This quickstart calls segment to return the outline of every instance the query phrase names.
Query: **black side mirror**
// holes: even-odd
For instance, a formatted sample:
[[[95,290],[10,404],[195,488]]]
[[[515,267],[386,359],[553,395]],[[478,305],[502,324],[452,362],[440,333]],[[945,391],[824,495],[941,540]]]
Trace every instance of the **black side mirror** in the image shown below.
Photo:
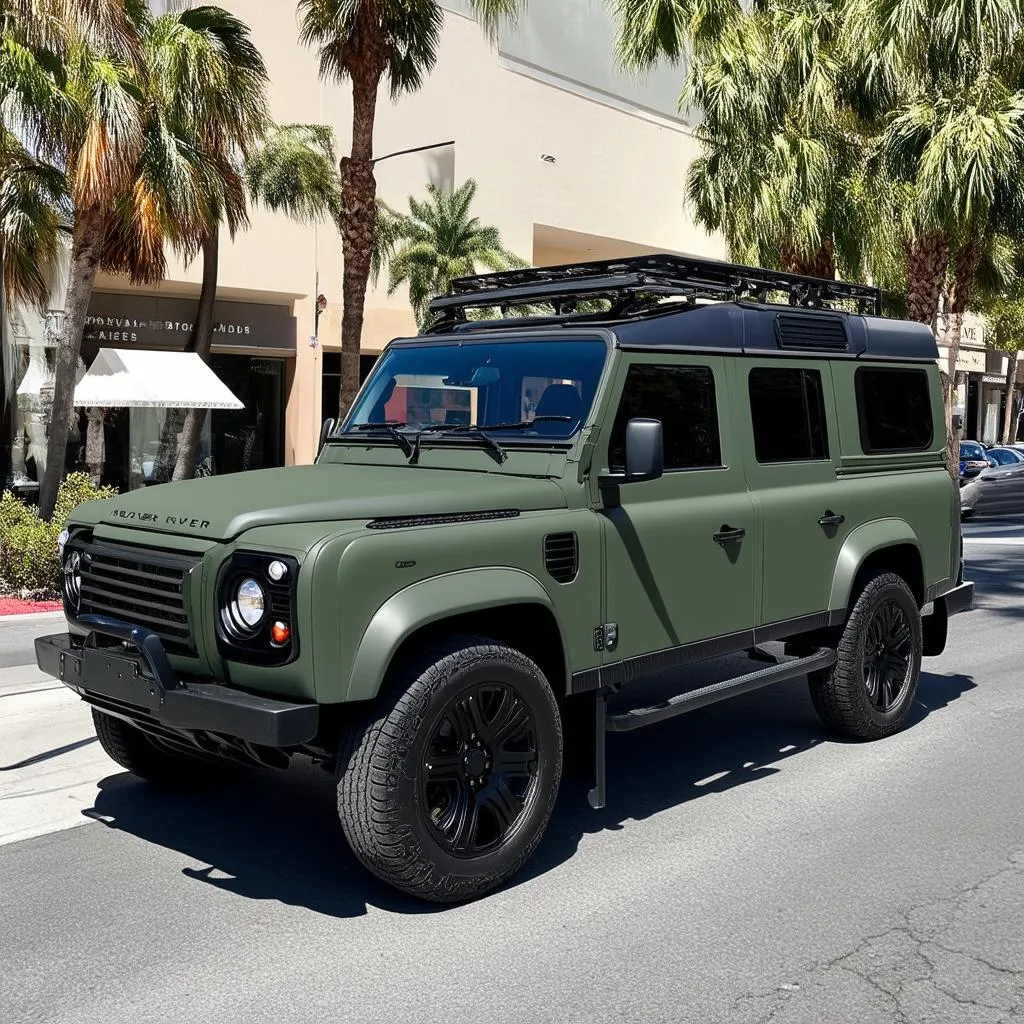
[[[659,479],[664,473],[663,428],[660,420],[645,418],[633,418],[627,424],[625,440],[626,483]]]
[[[320,434],[317,452],[318,457],[323,448],[327,438],[333,433],[337,421],[333,418],[326,418],[323,423]]]

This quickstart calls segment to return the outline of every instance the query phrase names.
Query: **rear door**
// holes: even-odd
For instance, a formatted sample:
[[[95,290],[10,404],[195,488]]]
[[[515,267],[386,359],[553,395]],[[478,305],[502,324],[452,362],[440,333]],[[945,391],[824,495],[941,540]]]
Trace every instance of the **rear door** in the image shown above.
[[[752,500],[760,518],[763,541],[761,552],[762,588],[756,624],[765,626],[805,619],[827,611],[837,556],[852,525],[838,497],[837,472],[839,445],[830,366],[827,361],[795,359],[765,359],[735,360],[731,366],[737,399],[738,425]]]

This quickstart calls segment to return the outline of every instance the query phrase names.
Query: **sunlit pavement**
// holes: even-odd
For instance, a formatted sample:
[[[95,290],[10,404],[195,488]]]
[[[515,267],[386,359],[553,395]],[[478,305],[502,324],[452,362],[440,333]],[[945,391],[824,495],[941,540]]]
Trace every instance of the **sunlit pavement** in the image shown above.
[[[818,726],[802,680],[707,709],[652,729],[610,739],[608,808],[590,812],[580,783],[567,784],[541,853],[513,886],[473,905],[444,910],[407,900],[367,877],[344,847],[333,812],[331,779],[316,769],[247,777],[244,784],[199,795],[161,796],[125,774],[98,749],[87,707],[33,667],[32,637],[61,628],[59,616],[0,621],[0,1022],[79,1022],[534,1021],[741,1022],[1024,1022],[1024,628],[1024,519],[972,521],[964,526],[968,576],[977,582],[976,610],[952,621],[947,653],[929,661],[910,727],[875,745],[838,742]]]

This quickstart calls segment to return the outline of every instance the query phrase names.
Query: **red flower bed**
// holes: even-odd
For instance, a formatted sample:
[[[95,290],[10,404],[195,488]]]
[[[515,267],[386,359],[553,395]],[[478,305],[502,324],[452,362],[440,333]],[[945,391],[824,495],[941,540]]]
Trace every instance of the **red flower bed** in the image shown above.
[[[0,597],[0,616],[60,611],[63,605],[58,601],[39,601],[23,600],[18,598]]]

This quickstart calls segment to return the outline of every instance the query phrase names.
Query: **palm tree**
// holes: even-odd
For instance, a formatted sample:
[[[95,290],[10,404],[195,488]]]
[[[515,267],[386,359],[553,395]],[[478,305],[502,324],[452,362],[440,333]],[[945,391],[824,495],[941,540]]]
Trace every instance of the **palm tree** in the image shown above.
[[[344,203],[340,218],[343,252],[343,303],[339,413],[344,415],[359,386],[359,353],[366,290],[371,270],[377,214],[373,143],[376,104],[382,82],[387,82],[393,99],[418,89],[435,64],[445,14],[437,0],[424,0],[410,5],[406,0],[299,0],[302,43],[317,48],[321,78],[351,82],[353,116],[350,154],[341,160],[340,175]],[[524,8],[526,0],[469,0],[469,6],[489,38],[494,39],[501,22],[514,20]]]
[[[452,279],[486,270],[498,271],[527,266],[527,262],[503,248],[497,227],[481,225],[478,218],[471,215],[471,207],[477,191],[477,183],[470,178],[452,193],[447,193],[434,184],[427,185],[427,199],[420,201],[408,196],[409,215],[384,210],[380,219],[383,226],[381,251],[375,262],[374,282],[384,262],[389,266],[388,295],[406,285],[413,311],[421,330],[431,321],[428,305],[431,298],[447,293]]]
[[[945,397],[949,471],[955,475],[958,461],[952,411],[964,315],[971,303],[980,272],[1001,229],[1019,236],[1023,198],[1018,184],[1024,160],[1024,54],[1024,11],[1012,0],[982,0],[976,16],[966,17],[958,0],[941,0],[925,9],[917,4],[894,5],[887,0],[850,0],[848,53],[883,124],[880,140],[885,166],[894,180],[907,184],[910,191],[910,230],[906,238],[908,298],[912,317],[933,325],[941,293],[945,288],[947,323],[944,340],[948,348]]]
[[[616,0],[619,20],[618,56],[626,68],[643,70],[663,58],[688,60],[679,107],[701,112],[695,133],[703,152],[686,173],[686,194],[698,221],[710,230],[722,232],[734,260],[832,278],[839,267],[847,274],[860,274],[864,257],[865,231],[872,221],[860,213],[872,179],[866,173],[868,133],[847,102],[848,81],[841,51],[841,8],[828,0],[804,0],[786,5],[763,3],[746,10],[732,0],[712,0],[690,4],[676,0]]]
[[[29,154],[65,174],[67,191],[74,205],[71,221],[71,265],[63,329],[58,345],[46,467],[40,489],[40,512],[45,516],[52,514],[64,466],[79,350],[85,318],[103,243],[104,226],[116,198],[131,186],[134,166],[143,147],[142,106],[139,89],[138,41],[146,13],[137,3],[120,0],[90,0],[78,6],[70,0],[19,0],[4,7],[0,78],[5,106],[5,123],[16,130]]]
[[[3,303],[29,304],[41,309],[48,303],[51,276],[58,262],[63,242],[62,237],[67,208],[64,176],[55,169],[39,162],[28,153],[18,138],[5,128],[0,128],[0,266],[2,273],[0,284],[0,317]],[[4,389],[0,409],[0,444],[0,489],[10,473],[10,446],[5,442],[11,435],[11,396],[5,383],[4,346],[0,343],[0,388]]]
[[[220,7],[205,6],[157,18],[147,36],[145,52],[154,123],[168,126],[195,155],[190,167],[183,161],[179,168],[193,174],[169,177],[160,160],[164,146],[156,147],[153,161],[141,168],[140,179],[152,183],[151,196],[165,214],[161,219],[163,238],[190,256],[202,253],[203,273],[197,313],[187,348],[207,360],[212,346],[221,225],[225,225],[231,238],[248,223],[243,163],[271,126],[266,93],[268,78],[265,64],[244,23]],[[161,458],[164,469],[173,463],[173,479],[191,478],[207,410],[169,411],[165,424]],[[182,438],[175,451],[174,439],[180,429]],[[151,243],[155,254],[161,239],[154,238]]]

